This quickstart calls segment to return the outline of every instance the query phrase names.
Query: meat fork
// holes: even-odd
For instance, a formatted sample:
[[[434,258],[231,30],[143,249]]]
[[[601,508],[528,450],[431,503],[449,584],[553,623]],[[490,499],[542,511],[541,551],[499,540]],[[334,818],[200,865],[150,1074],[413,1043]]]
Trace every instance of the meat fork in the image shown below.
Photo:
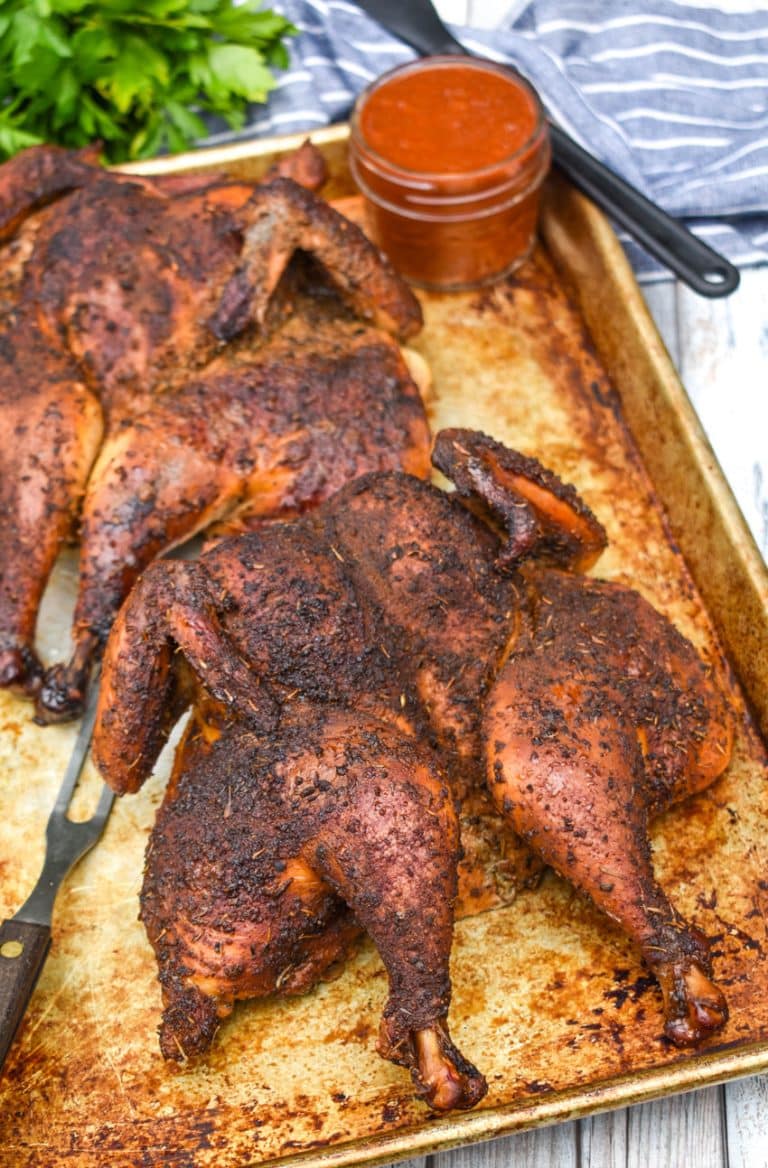
[[[77,823],[68,817],[67,812],[74,790],[87,758],[96,714],[98,687],[94,678],[85,712],[67,768],[46,828],[46,854],[41,874],[31,894],[15,915],[0,925],[0,1068],[3,1063],[30,999],[50,946],[52,913],[57,892],[69,871],[96,842],[102,833],[114,800],[114,794],[105,784],[92,817]]]

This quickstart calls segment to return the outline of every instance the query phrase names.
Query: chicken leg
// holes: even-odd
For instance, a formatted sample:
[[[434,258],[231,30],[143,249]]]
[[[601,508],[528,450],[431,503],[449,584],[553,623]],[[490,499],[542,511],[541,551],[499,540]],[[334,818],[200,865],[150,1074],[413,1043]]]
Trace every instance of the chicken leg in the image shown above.
[[[6,439],[0,448],[0,543],[5,568],[0,575],[0,685],[32,696],[40,686],[43,670],[34,650],[36,619],[42,594],[62,544],[74,536],[79,501],[102,436],[102,417],[99,403],[82,383],[76,369],[67,357],[36,336],[33,349],[18,346],[10,330],[0,336],[0,369],[4,384],[4,422]]]
[[[346,955],[360,925],[374,940],[388,973],[390,989],[381,1024],[379,1053],[411,1071],[417,1091],[436,1110],[473,1106],[486,1091],[483,1077],[459,1054],[448,1035],[446,1019],[450,998],[448,963],[451,941],[458,833],[451,795],[433,760],[390,725],[332,710],[286,723],[271,742],[229,723],[210,746],[195,725],[181,752],[149,845],[141,914],[157,954],[165,1006],[159,1041],[166,1058],[179,1059],[208,1048],[219,1019],[230,1012],[235,998],[307,992],[333,962]]]
[[[724,699],[691,645],[632,589],[532,568],[528,574],[532,597],[528,624],[512,646],[490,693],[484,720],[489,785],[497,806],[515,828],[560,874],[586,893],[634,939],[660,983],[664,999],[667,1037],[680,1046],[695,1042],[723,1025],[728,1016],[724,997],[712,981],[706,937],[684,922],[654,879],[648,835],[649,820],[672,803],[709,785],[723,769],[730,755],[732,727]]]

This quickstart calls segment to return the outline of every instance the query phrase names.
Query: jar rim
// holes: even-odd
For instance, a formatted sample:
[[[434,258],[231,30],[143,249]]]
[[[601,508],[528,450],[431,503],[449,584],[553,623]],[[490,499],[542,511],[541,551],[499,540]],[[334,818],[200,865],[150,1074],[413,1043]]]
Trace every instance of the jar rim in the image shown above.
[[[531,152],[539,140],[546,137],[547,118],[536,88],[513,66],[491,60],[457,54],[432,55],[401,63],[375,79],[357,97],[350,118],[350,135],[357,146],[362,145],[369,158],[391,175],[442,184],[468,177],[481,178],[493,175]],[[493,163],[460,171],[431,171],[406,167],[389,159],[370,145],[362,130],[361,119],[363,109],[369,98],[396,77],[430,68],[449,68],[457,65],[474,68],[481,72],[491,72],[505,77],[525,93],[531,101],[535,117],[535,123],[530,135],[521,146]]]

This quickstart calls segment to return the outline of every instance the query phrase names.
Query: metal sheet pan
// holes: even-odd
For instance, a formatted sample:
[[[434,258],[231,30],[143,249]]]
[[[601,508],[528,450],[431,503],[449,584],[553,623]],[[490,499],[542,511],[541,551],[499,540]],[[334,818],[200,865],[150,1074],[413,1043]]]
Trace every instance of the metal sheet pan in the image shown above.
[[[508,904],[484,901],[481,913],[465,904],[454,946],[452,1028],[461,1046],[489,1077],[490,1095],[475,1112],[436,1118],[413,1100],[406,1074],[377,1058],[373,1044],[386,981],[376,952],[365,944],[340,975],[299,999],[242,1004],[222,1029],[207,1060],[178,1070],[164,1065],[155,1038],[160,1002],[153,957],[136,915],[143,851],[167,773],[168,754],[143,792],[119,803],[102,842],[69,879],[56,907],[53,950],[0,1086],[0,1163],[14,1165],[230,1167],[261,1164],[321,1166],[384,1162],[708,1084],[768,1068],[766,753],[760,730],[768,728],[768,582],[765,570],[650,320],[619,245],[600,214],[565,184],[550,184],[539,251],[517,275],[482,293],[423,296],[426,329],[414,342],[433,370],[432,425],[469,424],[534,454],[578,486],[609,530],[611,545],[594,572],[633,583],[702,646],[727,653],[740,729],[733,764],[718,785],[660,819],[653,834],[658,876],[682,910],[717,941],[714,965],[733,1009],[727,1030],[694,1053],[675,1050],[661,1037],[660,995],[625,937],[551,874]],[[73,738],[72,727],[35,728],[22,701],[0,695],[0,912],[12,913],[33,882],[41,861],[44,824]],[[149,172],[205,169],[255,177],[295,141],[288,139],[155,161],[140,168]],[[50,654],[65,647],[75,561],[64,556],[46,600],[40,633]],[[316,134],[331,163],[333,197],[350,196],[344,129]]]

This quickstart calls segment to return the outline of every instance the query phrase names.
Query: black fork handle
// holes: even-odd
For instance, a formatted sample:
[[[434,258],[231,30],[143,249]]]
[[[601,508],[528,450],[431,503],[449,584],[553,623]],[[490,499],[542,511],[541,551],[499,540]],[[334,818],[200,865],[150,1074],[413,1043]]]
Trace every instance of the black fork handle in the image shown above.
[[[711,298],[727,296],[739,286],[740,274],[737,268],[693,234],[679,221],[670,216],[621,177],[587,152],[556,125],[550,122],[550,136],[553,160],[579,190],[589,197],[642,245],[646,250],[699,294]]]
[[[0,1068],[2,1068],[7,1054],[25,1012],[43,966],[50,946],[51,930],[48,925],[11,919],[0,924]]]
[[[727,296],[739,286],[740,272],[727,259],[696,237],[678,220],[669,215],[608,167],[585,150],[564,131],[549,120],[553,161],[573,183],[630,234],[653,256],[699,294],[711,298]],[[468,53],[445,26],[430,2],[409,0],[358,0],[358,6],[422,55]]]

